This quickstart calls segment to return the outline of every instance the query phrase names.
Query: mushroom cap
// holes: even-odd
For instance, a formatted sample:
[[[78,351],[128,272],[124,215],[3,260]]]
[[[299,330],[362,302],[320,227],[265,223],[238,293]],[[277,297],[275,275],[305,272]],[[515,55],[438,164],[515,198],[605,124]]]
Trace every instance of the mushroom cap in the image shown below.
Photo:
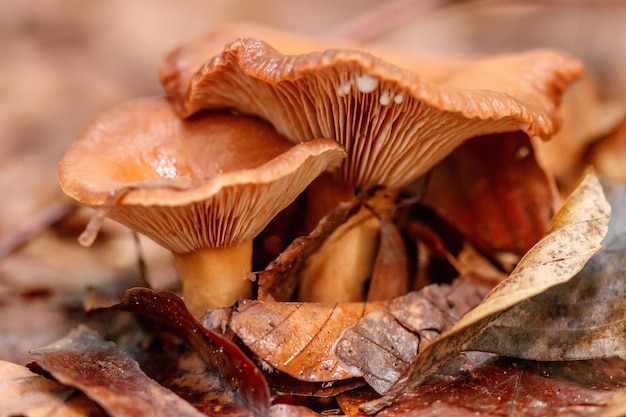
[[[444,60],[446,71],[440,71],[443,84],[436,84],[363,51],[340,49],[296,55],[283,55],[262,40],[249,38],[235,41],[227,45],[223,52],[205,63],[192,78],[186,91],[182,95],[179,86],[168,91],[180,115],[186,118],[204,109],[234,109],[239,112],[258,116],[271,122],[278,131],[296,143],[319,137],[333,137],[343,145],[348,155],[339,172],[347,183],[360,189],[380,185],[400,189],[422,175],[464,141],[475,136],[519,130],[530,136],[549,137],[556,128],[554,110],[564,87],[583,70],[579,61],[557,52],[543,51],[507,56],[494,63],[485,62],[463,65],[453,60]],[[490,84],[505,91],[488,90]],[[431,70],[427,72],[434,79],[437,72]]]
[[[179,118],[165,98],[145,98],[123,104],[103,114],[92,122],[64,154],[58,168],[59,181],[64,192],[76,200],[93,207],[103,207],[112,196],[120,195],[106,214],[111,218],[147,236],[175,253],[186,253],[200,248],[230,246],[256,236],[278,212],[291,203],[313,179],[326,170],[337,166],[345,154],[338,143],[331,139],[319,139],[296,145],[280,135],[267,123],[256,119],[222,112],[199,114],[186,120]]]

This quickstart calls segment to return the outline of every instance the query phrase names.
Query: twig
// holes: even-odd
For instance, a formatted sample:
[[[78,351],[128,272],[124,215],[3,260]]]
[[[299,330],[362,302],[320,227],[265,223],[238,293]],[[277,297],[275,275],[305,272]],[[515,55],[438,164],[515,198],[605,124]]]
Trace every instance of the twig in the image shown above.
[[[62,200],[56,200],[34,215],[29,218],[27,222],[20,227],[15,231],[8,235],[0,238],[0,259],[5,257],[17,250],[32,239],[39,233],[55,223],[61,220],[76,208],[74,204],[68,201]]]

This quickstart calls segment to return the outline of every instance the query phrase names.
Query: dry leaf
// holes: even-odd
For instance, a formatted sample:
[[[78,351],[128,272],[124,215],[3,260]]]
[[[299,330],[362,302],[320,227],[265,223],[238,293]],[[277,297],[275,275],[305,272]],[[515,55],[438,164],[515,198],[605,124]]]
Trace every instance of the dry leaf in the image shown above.
[[[558,362],[531,362],[517,359],[493,357],[486,354],[472,354],[459,372],[435,384],[425,385],[405,394],[392,406],[377,415],[382,416],[453,416],[464,417],[511,416],[605,416],[622,414],[611,414],[611,407],[623,406],[626,380],[625,363],[620,361]],[[339,403],[344,411],[356,409],[359,403],[372,398],[363,393],[360,398],[347,393],[339,397]]]
[[[290,299],[298,284],[299,272],[304,268],[309,257],[318,250],[337,227],[346,222],[348,218],[359,210],[362,202],[360,198],[355,198],[350,201],[341,203],[331,212],[326,215],[309,235],[297,238],[273,261],[263,271],[256,273],[258,281],[258,299],[265,301],[285,301]]]
[[[104,417],[105,413],[92,402],[74,389],[40,375],[35,374],[25,367],[5,361],[0,361],[0,415],[5,416],[46,417]]]
[[[418,386],[435,370],[464,349],[469,342],[480,333],[504,311],[559,284],[566,282],[579,272],[590,258],[600,249],[602,241],[607,232],[611,208],[606,200],[599,180],[593,172],[589,171],[578,187],[570,196],[554,218],[550,232],[525,255],[508,278],[491,291],[482,303],[467,314],[451,329],[425,348],[417,357],[406,377],[407,381],[401,380],[387,396],[364,406],[364,409],[371,413],[389,404],[402,390],[406,391]]]
[[[237,346],[220,335],[204,327],[186,308],[182,299],[174,293],[166,292],[157,292],[144,288],[134,288],[127,291],[119,307],[129,310],[162,329],[167,330],[175,334],[197,351],[204,361],[221,375],[224,391],[228,386],[232,394],[232,404],[242,404],[252,415],[266,415],[270,405],[270,394],[267,382],[258,368]]]
[[[582,270],[573,279],[511,308],[492,321],[482,332],[466,345],[466,349],[493,352],[503,355],[536,360],[576,360],[618,356],[626,359],[626,261],[624,254],[626,231],[626,187],[611,183],[605,180],[602,184],[607,199],[613,208],[607,234],[602,243],[602,249],[592,257]]]
[[[366,381],[379,393],[385,393],[410,366],[419,351],[431,340],[450,328],[465,313],[480,303],[491,287],[471,277],[460,277],[451,285],[431,285],[417,292],[412,292],[392,300],[385,306],[368,313],[353,326],[344,331],[333,347],[333,353],[344,362],[362,372]]]
[[[189,404],[145,375],[138,364],[112,342],[105,342],[99,334],[82,326],[57,342],[32,352],[35,362],[64,384],[78,388],[101,406],[112,416],[140,416],[144,415],[159,416],[199,416],[203,415]]]
[[[409,289],[409,278],[410,268],[406,245],[399,229],[391,220],[380,217],[380,241],[367,296],[367,301],[389,300],[407,293]]]
[[[242,301],[234,311],[229,325],[247,347],[256,355],[272,367],[302,381],[325,382],[346,379],[361,376],[360,373],[342,363],[331,352],[333,345],[345,329],[351,326],[365,314],[381,306],[381,303],[345,303],[329,304],[307,303],[277,303],[254,301]]]

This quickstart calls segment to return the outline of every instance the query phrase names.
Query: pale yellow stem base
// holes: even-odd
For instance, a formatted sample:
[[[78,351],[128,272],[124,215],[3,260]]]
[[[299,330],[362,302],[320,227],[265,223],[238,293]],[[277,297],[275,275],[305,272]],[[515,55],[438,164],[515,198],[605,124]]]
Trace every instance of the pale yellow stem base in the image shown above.
[[[221,248],[206,248],[183,254],[173,254],[181,276],[183,297],[188,308],[194,316],[199,317],[203,315],[206,310],[230,306],[238,300],[252,297],[252,285],[245,273],[252,271],[252,240],[248,240],[234,246]]]

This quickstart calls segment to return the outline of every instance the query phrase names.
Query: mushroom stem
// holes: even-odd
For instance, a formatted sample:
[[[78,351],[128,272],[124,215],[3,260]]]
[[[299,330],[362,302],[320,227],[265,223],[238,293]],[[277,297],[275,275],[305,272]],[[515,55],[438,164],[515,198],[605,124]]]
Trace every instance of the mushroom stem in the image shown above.
[[[252,247],[251,238],[233,246],[218,248],[204,248],[184,254],[174,253],[174,257],[181,276],[183,297],[188,308],[197,318],[203,315],[206,310],[230,306],[238,300],[252,297],[252,285],[245,273],[251,271]]]

